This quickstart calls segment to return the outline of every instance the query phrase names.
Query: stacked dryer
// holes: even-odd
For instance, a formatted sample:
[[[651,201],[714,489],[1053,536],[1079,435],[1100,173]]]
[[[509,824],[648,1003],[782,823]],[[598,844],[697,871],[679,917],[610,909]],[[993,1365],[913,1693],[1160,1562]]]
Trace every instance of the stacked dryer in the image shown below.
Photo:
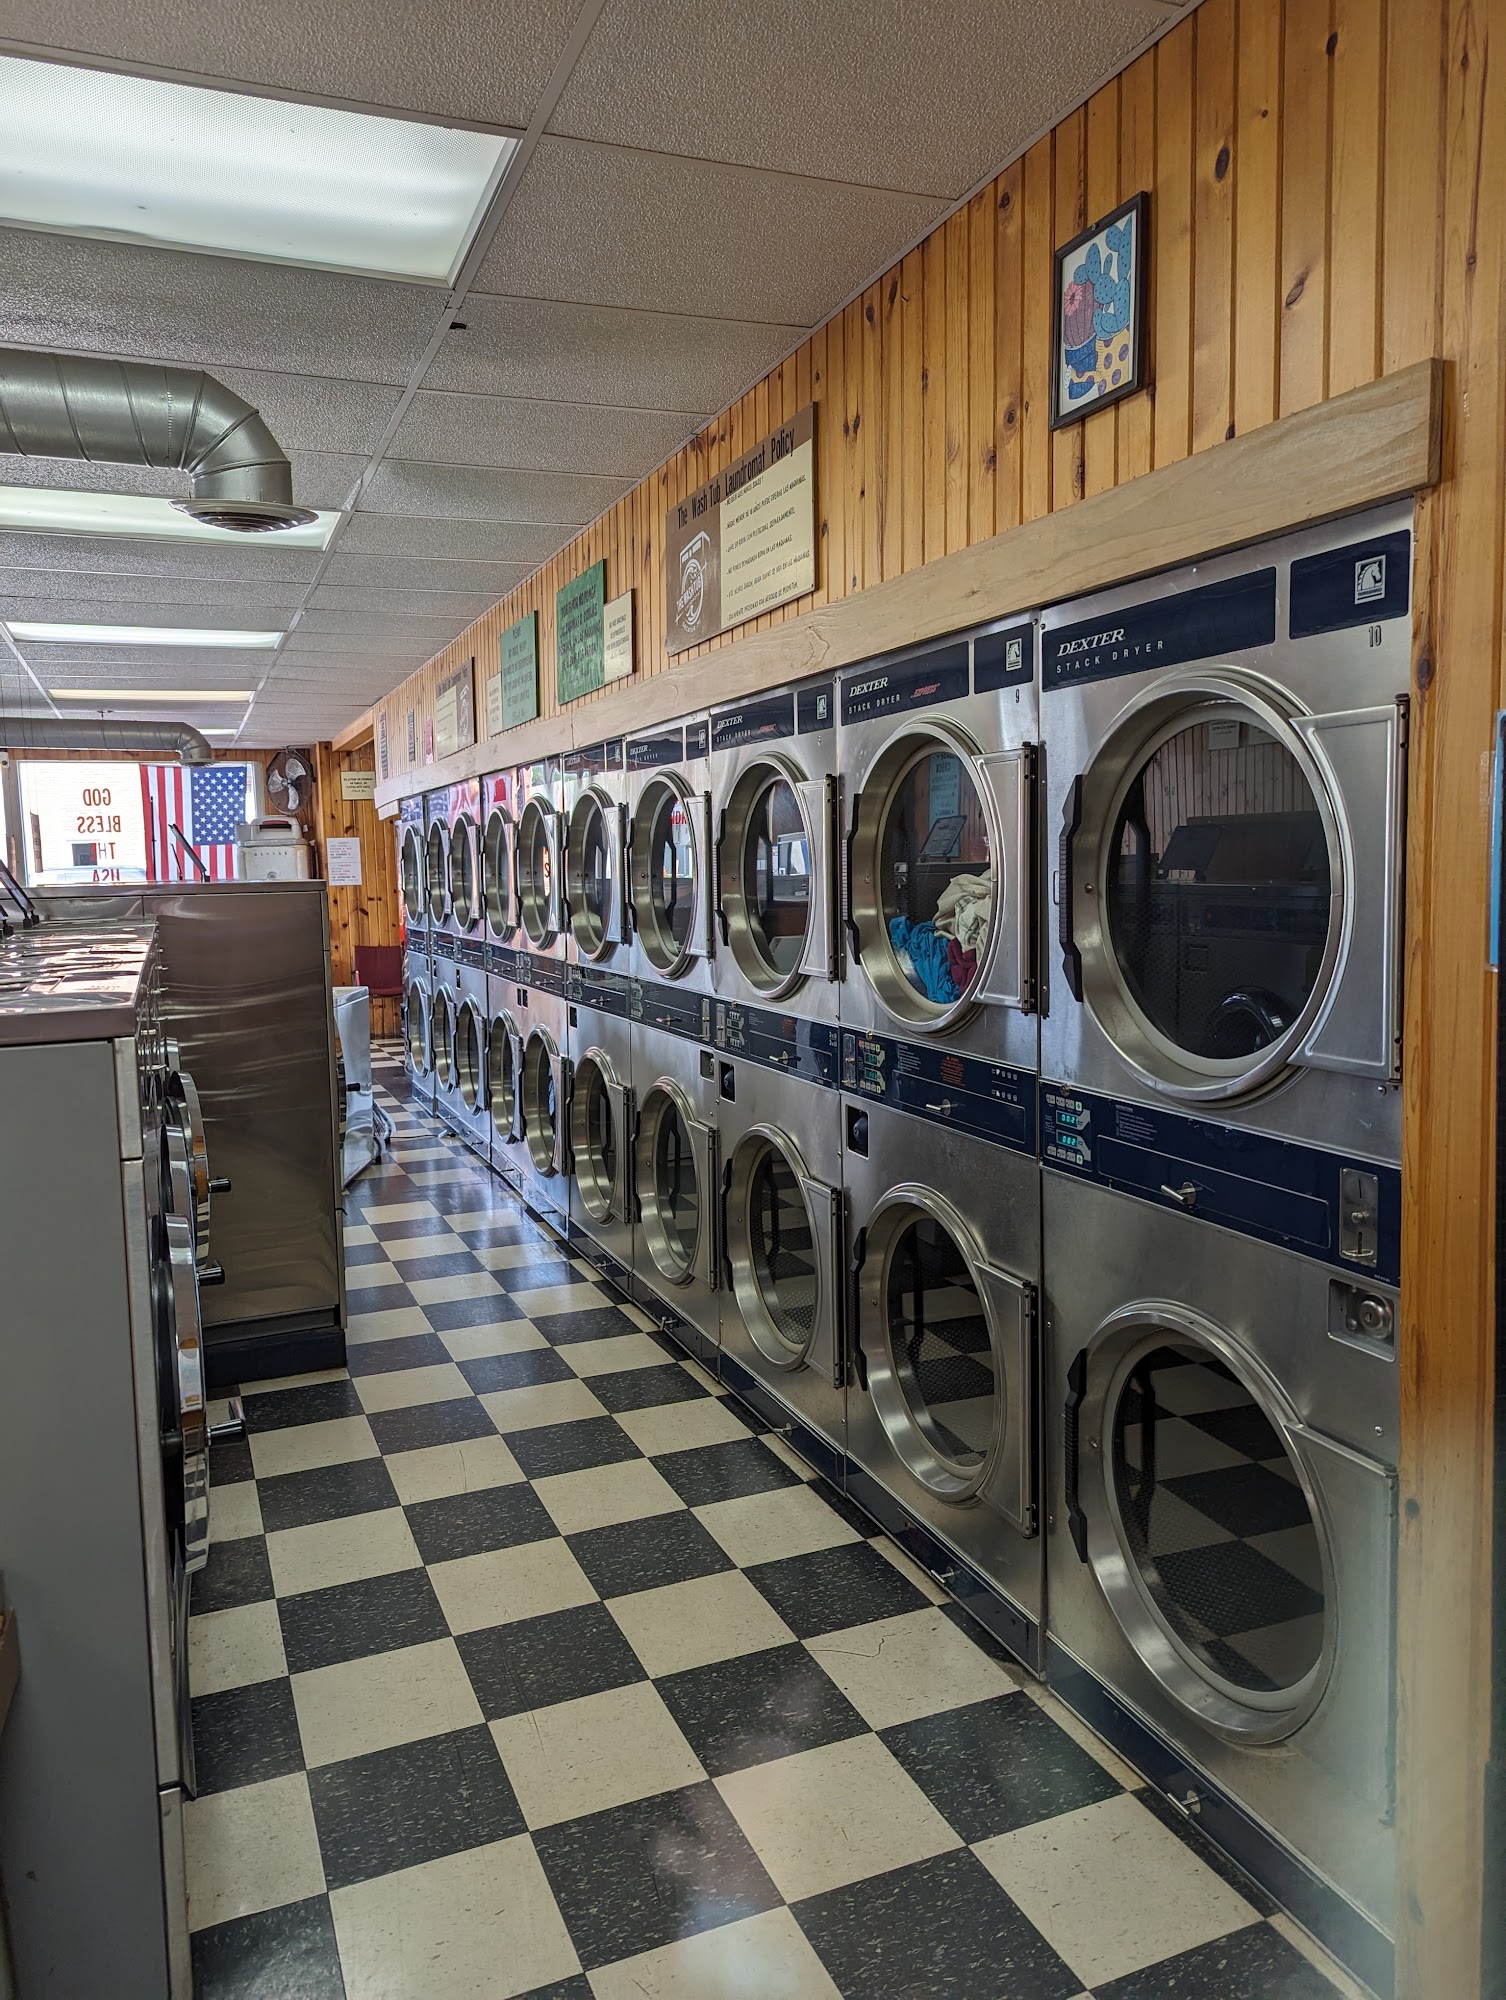
[[[1378,1988],[1389,1982],[1401,1104],[1398,1079],[1405,702],[1410,660],[1410,518],[1393,511],[1054,610],[1043,622],[1041,711],[1049,758],[1048,817],[1058,836],[1050,1002],[1042,1033],[1051,1672],[1073,1701]]]
[[[433,1108],[443,1116],[452,1091],[456,997],[454,975],[456,935],[451,919],[449,890],[450,792],[447,787],[424,795],[426,909],[428,917],[430,959],[429,1044]]]
[[[836,773],[835,684],[823,679],[759,696],[710,716],[711,789],[716,815],[714,886],[716,932],[714,1031],[724,1287],[719,1294],[719,1366],[724,1380],[838,1482],[844,1477],[845,1422],[843,1328],[844,1219],[840,1122],[835,1114],[841,951],[838,869],[839,783]]]
[[[695,1351],[714,1357],[718,1339],[719,1277],[715,1064],[711,1044],[713,923],[712,842],[708,723],[702,716],[626,742],[633,1085],[636,1109],[632,1169],[636,1221],[632,1246],[635,1293]]]
[[[450,1072],[440,1100],[441,1114],[471,1149],[485,1156],[490,1152],[487,1101],[488,1006],[482,856],[482,827],[479,780],[454,783],[449,794],[448,904],[447,931],[452,938],[454,954],[450,976],[453,999],[453,1028]]]
[[[400,802],[397,831],[399,877],[403,907],[404,938],[403,1009],[405,1064],[413,1096],[420,1103],[433,1106],[432,1025],[432,969],[427,870],[427,830],[424,798],[415,795]]]
[[[563,768],[558,757],[519,768],[512,778],[515,811],[514,864],[522,948],[514,957],[518,976],[514,994],[519,1041],[518,1094],[520,1186],[527,1200],[559,1226],[567,1225],[569,1210],[568,1094],[568,1032],[565,993]]]
[[[483,776],[480,789],[482,902],[486,980],[486,1052],[485,1125],[490,1165],[516,1187],[523,1181],[519,1081],[522,1053],[519,1005],[521,929],[517,907],[515,773],[507,771]]]
[[[842,676],[838,752],[847,821],[847,964],[841,992],[840,1085],[850,1271],[846,1413],[850,1491],[1027,1662],[1039,1660],[1044,1571],[1037,1488],[1040,1212],[1036,1138],[1035,942],[1037,707],[1030,619],[873,662]]]
[[[574,751],[564,759],[565,882],[568,923],[566,972],[571,1065],[568,1120],[570,1232],[590,1261],[618,1284],[630,1286],[633,1266],[635,1207],[632,1173],[634,1121],[631,985],[628,973],[627,803],[622,738]]]

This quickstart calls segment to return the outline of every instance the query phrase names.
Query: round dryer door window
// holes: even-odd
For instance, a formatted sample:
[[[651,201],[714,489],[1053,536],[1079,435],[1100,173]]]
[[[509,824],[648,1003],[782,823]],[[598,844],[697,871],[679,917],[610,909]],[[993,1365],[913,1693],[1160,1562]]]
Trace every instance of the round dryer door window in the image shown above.
[[[485,1033],[481,1015],[473,1003],[467,1002],[459,1009],[455,1031],[455,1068],[459,1093],[466,1108],[473,1111],[484,1106],[486,1070]]]
[[[645,1099],[640,1118],[637,1145],[636,1174],[645,1235],[656,1267],[674,1283],[686,1283],[692,1273],[700,1229],[701,1188],[689,1116],[677,1093],[661,1087],[651,1091]]]
[[[747,1331],[764,1356],[783,1369],[804,1363],[816,1334],[819,1315],[819,1271],[811,1219],[799,1176],[785,1148],[769,1135],[754,1131],[739,1143],[731,1160],[727,1205],[730,1262],[734,1289]]]
[[[426,844],[427,866],[428,905],[431,920],[435,923],[442,923],[447,912],[448,862],[448,840],[445,828],[436,823],[429,831]]]
[[[1141,1660],[1181,1704],[1230,1737],[1269,1741],[1290,1733],[1312,1712],[1326,1684],[1332,1650],[1331,1571],[1322,1517],[1280,1398],[1194,1332],[1135,1316],[1126,1330],[1101,1336],[1089,1355],[1078,1425],[1079,1505],[1085,1520],[1089,1560],[1115,1616]]]
[[[530,943],[545,947],[554,940],[554,856],[552,834],[552,813],[540,802],[534,799],[524,808],[518,824],[518,879],[522,925]]]
[[[452,832],[449,859],[449,885],[451,908],[456,921],[464,929],[471,929],[478,917],[477,866],[474,822],[465,814],[456,819]]]
[[[1303,1015],[1322,977],[1329,935],[1332,882],[1324,818],[1312,782],[1290,747],[1255,721],[1235,713],[1195,718],[1161,736],[1130,774],[1111,833],[1104,880],[1110,947],[1129,996],[1156,1034],[1181,1053],[1200,1061],[1238,1064],[1281,1042]]]
[[[401,851],[401,881],[404,910],[409,925],[422,920],[425,909],[423,872],[424,868],[423,839],[417,828],[410,826],[404,832]]]
[[[430,1062],[428,1010],[422,988],[411,982],[407,990],[405,1009],[405,1040],[408,1057],[413,1068],[419,1072],[427,1072]]]
[[[651,780],[640,799],[634,823],[634,902],[639,932],[649,961],[658,969],[675,976],[683,970],[692,950],[696,895],[697,852],[688,793],[667,778]]]
[[[612,1220],[617,1210],[620,1163],[618,1150],[620,1139],[614,1115],[610,1080],[601,1060],[589,1054],[581,1059],[574,1069],[571,1111],[571,1146],[575,1178],[587,1213],[597,1222]]]
[[[999,1430],[1001,1400],[987,1312],[967,1257],[954,1236],[937,1217],[921,1212],[896,1232],[885,1261],[885,1335],[893,1393],[881,1408],[893,1443],[917,1474],[929,1485],[976,1484],[981,1478]]]
[[[432,1018],[433,1058],[435,1072],[440,1082],[446,1086],[453,1086],[455,1079],[454,1009],[447,993],[441,989],[434,994]]]
[[[488,817],[483,846],[484,905],[487,926],[492,935],[501,938],[510,937],[514,931],[512,864],[512,821],[499,807]]]
[[[616,889],[606,801],[590,791],[578,801],[571,818],[568,865],[568,883],[572,930],[579,949],[588,957],[598,957],[605,951],[615,918],[614,901]]]
[[[523,1056],[523,1127],[530,1158],[537,1171],[546,1176],[555,1173],[558,1142],[558,1118],[556,1050],[551,1038],[545,1033],[537,1031],[529,1037]]]
[[[779,763],[757,763],[740,776],[728,801],[721,889],[730,949],[743,975],[757,988],[773,996],[788,992],[799,980],[812,911],[812,837],[792,777]]]
[[[506,1133],[512,1133],[516,1111],[517,1088],[515,1030],[509,1018],[503,1015],[493,1017],[487,1039],[487,1091],[494,1124]]]

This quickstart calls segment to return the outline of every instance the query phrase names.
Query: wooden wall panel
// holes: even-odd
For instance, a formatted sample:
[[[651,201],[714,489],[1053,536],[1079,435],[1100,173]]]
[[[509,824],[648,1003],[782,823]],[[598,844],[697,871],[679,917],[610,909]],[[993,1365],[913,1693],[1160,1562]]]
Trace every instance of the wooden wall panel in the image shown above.
[[[362,880],[360,888],[332,887],[328,889],[333,980],[336,985],[356,983],[354,951],[357,945],[401,943],[396,819],[380,820],[373,802],[341,800],[340,774],[344,771],[371,771],[375,761],[371,743],[338,751],[324,743],[316,749],[315,842],[319,872],[327,876],[326,841],[331,836],[358,837],[361,844]],[[372,999],[372,1034],[397,1034],[400,1029],[400,1001]]]

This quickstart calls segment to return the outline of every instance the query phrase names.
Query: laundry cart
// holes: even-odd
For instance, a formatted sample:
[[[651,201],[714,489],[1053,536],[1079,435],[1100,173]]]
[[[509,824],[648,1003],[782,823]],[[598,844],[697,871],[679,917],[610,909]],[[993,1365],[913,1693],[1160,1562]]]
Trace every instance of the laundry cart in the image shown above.
[[[342,1185],[348,1186],[364,1169],[380,1157],[382,1145],[390,1141],[393,1130],[389,1117],[375,1102],[371,1063],[370,994],[367,986],[338,986],[333,989],[335,1021],[343,1069],[344,1113],[342,1148]]]

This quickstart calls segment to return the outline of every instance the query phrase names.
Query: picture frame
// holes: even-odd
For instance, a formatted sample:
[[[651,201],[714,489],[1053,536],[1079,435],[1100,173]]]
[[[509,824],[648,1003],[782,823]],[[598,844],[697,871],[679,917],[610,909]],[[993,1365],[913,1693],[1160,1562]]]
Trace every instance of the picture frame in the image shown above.
[[[1141,190],[1055,251],[1053,271],[1053,332],[1050,427],[1053,431],[1141,391],[1148,383],[1149,193]]]

